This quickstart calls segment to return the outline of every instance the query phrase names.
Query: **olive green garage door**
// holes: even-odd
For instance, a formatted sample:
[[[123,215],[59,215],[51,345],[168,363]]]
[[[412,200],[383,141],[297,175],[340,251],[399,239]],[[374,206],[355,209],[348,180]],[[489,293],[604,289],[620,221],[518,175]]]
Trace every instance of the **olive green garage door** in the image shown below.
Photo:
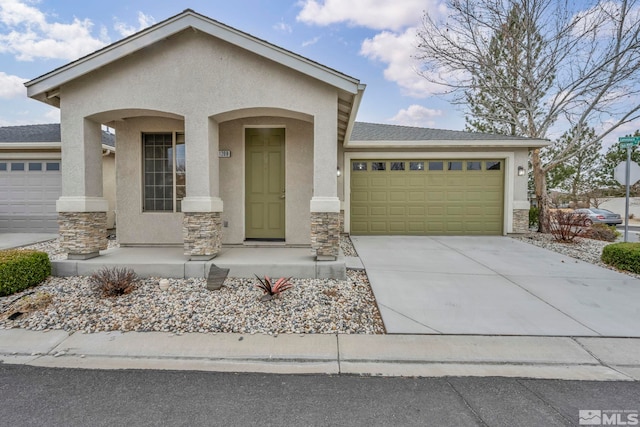
[[[504,178],[504,160],[451,160],[351,160],[350,232],[355,235],[499,235],[503,233]]]

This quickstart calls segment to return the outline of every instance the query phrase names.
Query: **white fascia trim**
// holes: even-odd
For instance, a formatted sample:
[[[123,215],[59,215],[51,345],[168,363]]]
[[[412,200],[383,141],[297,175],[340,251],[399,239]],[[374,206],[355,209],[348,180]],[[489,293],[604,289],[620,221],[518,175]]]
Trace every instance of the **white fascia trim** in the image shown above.
[[[29,142],[16,142],[14,143],[0,143],[0,149],[15,149],[26,150],[49,149],[61,149],[61,142],[35,142],[37,143]]]
[[[61,196],[56,203],[56,212],[105,212],[109,211],[109,205],[108,200],[102,197],[71,196]]]
[[[339,213],[341,206],[340,199],[337,197],[312,197],[310,204],[310,211],[318,213],[324,212]]]
[[[355,121],[364,92],[366,85],[362,84],[358,88],[358,93],[354,97],[354,99],[350,113],[346,131],[345,135],[345,139],[343,142],[343,146],[347,147],[348,145]]]
[[[345,152],[344,161],[344,233],[350,233],[350,188],[351,160],[356,159],[474,159],[505,159],[504,181],[503,220],[503,234],[505,235],[513,232],[513,218],[515,183],[515,153],[511,151],[499,152],[463,152],[458,151],[454,152]]]
[[[181,212],[194,213],[221,212],[223,212],[223,201],[218,197],[192,197],[184,197],[181,204]]]
[[[34,151],[12,152],[8,153],[0,151],[0,160],[61,160],[61,151],[51,152],[42,152]]]
[[[345,145],[346,148],[360,149],[370,148],[379,149],[418,148],[452,148],[456,147],[465,148],[504,148],[508,147],[515,148],[540,148],[549,145],[551,141],[539,140],[528,140],[524,141],[506,140],[421,140],[419,141],[349,141]]]
[[[292,53],[217,22],[188,11],[169,20],[138,33],[123,40],[33,80],[25,83],[28,97],[33,97],[59,87],[65,83],[131,54],[161,40],[165,39],[188,28],[193,28],[286,66],[355,95],[358,91],[359,81]]]

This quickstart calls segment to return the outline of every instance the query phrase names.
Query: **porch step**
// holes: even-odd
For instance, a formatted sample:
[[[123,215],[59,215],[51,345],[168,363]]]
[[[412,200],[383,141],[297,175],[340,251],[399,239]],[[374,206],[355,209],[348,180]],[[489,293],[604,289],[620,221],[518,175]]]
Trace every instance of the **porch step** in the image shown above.
[[[309,248],[235,248],[225,247],[217,257],[209,261],[190,261],[183,253],[183,249],[175,247],[120,247],[102,251],[100,256],[86,260],[52,260],[52,275],[57,276],[89,275],[103,267],[127,267],[132,269],[141,277],[185,278],[190,277],[209,278],[212,265],[219,269],[228,270],[228,277],[239,277],[254,278],[256,274],[260,276],[306,278],[323,278],[346,279],[346,271],[345,258],[341,256],[335,261],[316,261]]]

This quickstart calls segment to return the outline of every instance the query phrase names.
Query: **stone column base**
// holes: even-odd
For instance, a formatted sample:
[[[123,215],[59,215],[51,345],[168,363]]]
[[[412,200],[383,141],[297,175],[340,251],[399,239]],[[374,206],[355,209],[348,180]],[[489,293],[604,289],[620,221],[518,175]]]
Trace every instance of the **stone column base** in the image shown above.
[[[100,250],[106,250],[108,246],[106,228],[106,224],[107,212],[59,212],[58,217],[60,240],[60,246],[68,255],[68,259],[88,259],[98,256]]]
[[[320,261],[327,260],[334,260],[338,257],[339,253],[340,223],[340,212],[311,212],[311,246],[316,252],[316,259]]]
[[[529,209],[513,209],[513,233],[527,233],[529,230]]]
[[[222,231],[221,212],[185,212],[183,222],[184,254],[190,257],[190,260],[208,260],[214,258],[221,250]]]

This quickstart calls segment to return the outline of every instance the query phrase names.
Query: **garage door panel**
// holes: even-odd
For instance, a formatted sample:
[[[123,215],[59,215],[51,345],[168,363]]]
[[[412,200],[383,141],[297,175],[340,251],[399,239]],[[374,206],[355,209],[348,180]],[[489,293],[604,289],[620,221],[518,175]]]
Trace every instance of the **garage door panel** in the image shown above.
[[[424,191],[411,191],[407,192],[408,201],[413,202],[424,202],[425,200],[425,195]]]
[[[387,200],[387,192],[383,191],[371,191],[369,194],[369,200],[372,202],[386,202]]]
[[[372,217],[377,217],[375,216],[382,217],[387,217],[387,206],[371,206],[369,210],[369,215]]]
[[[354,161],[354,163],[385,163],[386,170],[363,170],[355,171],[356,165],[352,165],[351,196],[351,232],[355,234],[457,234],[502,234],[504,194],[503,190],[504,168],[501,162],[498,170],[486,170],[486,161],[474,160],[401,160],[390,160]],[[422,168],[411,168],[410,164],[422,164]],[[406,168],[399,167],[392,169],[392,165],[402,165]],[[454,165],[453,171],[448,169],[449,164]]]
[[[55,203],[61,195],[61,171],[47,171],[46,164],[60,162],[48,160],[2,160],[7,163],[7,171],[0,171],[0,201],[0,232],[57,232],[58,227]],[[11,163],[21,163],[25,166],[23,171],[12,170]],[[42,170],[29,170],[30,163],[32,168],[38,168]]]
[[[390,191],[388,197],[388,199],[392,202],[406,202],[407,200],[407,195],[405,191],[403,190],[399,190],[401,191]]]

